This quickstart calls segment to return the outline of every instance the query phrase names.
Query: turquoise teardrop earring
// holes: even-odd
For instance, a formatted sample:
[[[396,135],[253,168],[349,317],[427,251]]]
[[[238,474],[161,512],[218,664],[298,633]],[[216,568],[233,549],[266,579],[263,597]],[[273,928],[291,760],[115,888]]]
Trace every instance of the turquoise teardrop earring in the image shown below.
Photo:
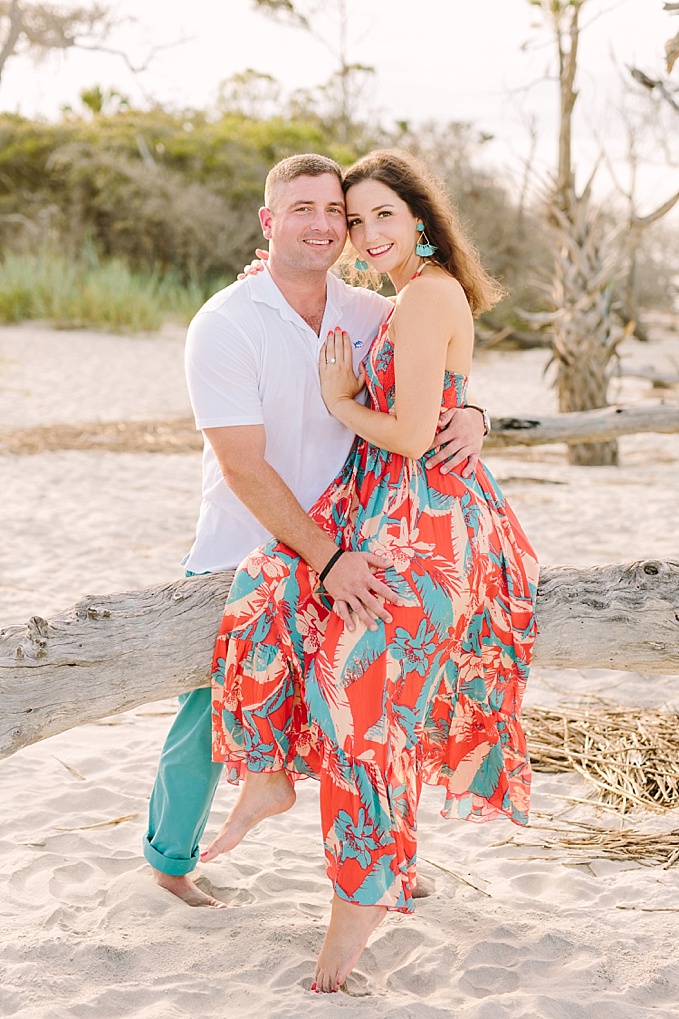
[[[424,258],[432,256],[438,248],[430,243],[426,235],[424,225],[423,223],[417,223],[417,231],[422,235],[416,246],[415,250],[417,255]]]
[[[354,268],[360,271],[364,271],[368,270],[369,266],[367,262],[363,260],[359,257],[356,257],[354,264]]]

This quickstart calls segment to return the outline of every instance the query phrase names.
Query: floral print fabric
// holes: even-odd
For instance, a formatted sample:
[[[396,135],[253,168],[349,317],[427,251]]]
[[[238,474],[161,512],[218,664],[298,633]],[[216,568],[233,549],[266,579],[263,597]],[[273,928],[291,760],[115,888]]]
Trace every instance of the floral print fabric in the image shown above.
[[[471,479],[425,467],[432,452],[415,461],[358,440],[342,472],[310,511],[312,518],[344,549],[373,552],[394,563],[379,575],[407,604],[389,607],[394,620],[372,633],[359,623],[350,632],[334,611],[312,568],[289,548],[274,541],[248,555],[235,575],[215,650],[213,669],[214,760],[226,762],[228,781],[238,782],[246,770],[286,770],[292,779],[312,775],[321,781],[321,819],[328,873],[337,894],[351,902],[411,912],[416,863],[416,812],[422,782],[444,786],[444,816],[480,822],[504,815],[520,825],[528,822],[530,767],[519,716],[536,630],[534,608],[538,571],[535,554],[489,471],[480,463]],[[393,404],[395,384],[392,345],[386,322],[373,344],[366,370],[372,407],[387,414]],[[467,377],[445,372],[442,406],[465,405]]]

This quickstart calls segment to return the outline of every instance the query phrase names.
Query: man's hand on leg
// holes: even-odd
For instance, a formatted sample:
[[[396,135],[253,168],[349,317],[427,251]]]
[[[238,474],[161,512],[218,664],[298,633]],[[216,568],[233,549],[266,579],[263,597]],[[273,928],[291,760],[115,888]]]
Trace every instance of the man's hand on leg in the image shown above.
[[[374,571],[387,569],[394,564],[388,560],[369,553],[359,552],[346,552],[335,563],[324,581],[325,588],[334,600],[334,610],[344,621],[351,632],[356,628],[352,612],[373,632],[378,628],[376,620],[380,619],[385,622],[392,622],[392,617],[387,605],[388,602],[401,605],[406,603],[390,589],[387,584],[377,578]]]

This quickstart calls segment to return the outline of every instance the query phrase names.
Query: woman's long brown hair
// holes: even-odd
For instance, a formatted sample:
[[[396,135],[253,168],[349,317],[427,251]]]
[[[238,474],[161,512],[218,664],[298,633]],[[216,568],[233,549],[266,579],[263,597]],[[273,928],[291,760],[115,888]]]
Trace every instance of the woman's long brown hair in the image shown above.
[[[501,284],[487,273],[474,246],[464,233],[455,210],[447,197],[443,183],[422,163],[406,152],[385,149],[371,152],[349,168],[344,177],[343,188],[346,195],[350,188],[365,180],[376,180],[390,188],[406,203],[414,216],[422,220],[427,238],[437,249],[433,259],[459,281],[465,293],[473,314],[477,316],[497,303],[506,293]]]

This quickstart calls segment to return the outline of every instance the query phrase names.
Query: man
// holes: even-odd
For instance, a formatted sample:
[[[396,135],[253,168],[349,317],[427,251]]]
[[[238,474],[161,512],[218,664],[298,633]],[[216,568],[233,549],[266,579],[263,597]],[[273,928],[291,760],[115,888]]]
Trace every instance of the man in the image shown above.
[[[347,234],[340,166],[325,157],[305,153],[282,161],[268,174],[260,221],[270,252],[266,269],[215,294],[200,310],[189,327],[186,356],[187,381],[198,428],[204,431],[203,496],[195,542],[184,564],[191,574],[233,569],[250,551],[273,536],[295,548],[319,573],[337,550],[332,541],[306,513],[343,465],[355,437],[327,412],[321,396],[317,365],[320,348],[330,329],[339,326],[352,338],[357,366],[393,305],[372,291],[349,287],[328,272],[343,250]],[[224,906],[196,887],[190,875],[198,861],[198,848],[222,766],[211,762],[211,696],[208,688],[180,696],[180,709],[164,746],[152,797],[144,853],[158,883],[191,905]],[[339,559],[326,583],[329,593],[368,623],[371,615],[388,619],[387,602],[395,596],[372,572],[381,562],[367,553]],[[450,467],[469,457],[473,467],[481,445],[485,420],[475,407],[456,411],[453,424],[438,438],[450,444],[430,464],[452,457]]]

